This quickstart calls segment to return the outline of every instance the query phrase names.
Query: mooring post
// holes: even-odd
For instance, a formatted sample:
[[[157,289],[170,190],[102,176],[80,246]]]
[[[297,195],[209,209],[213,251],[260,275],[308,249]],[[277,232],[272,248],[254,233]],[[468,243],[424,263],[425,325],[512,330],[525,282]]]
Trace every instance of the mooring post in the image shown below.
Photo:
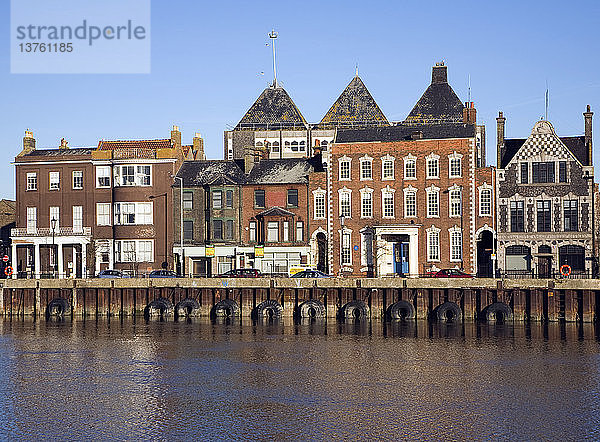
[[[72,295],[72,314],[75,315],[77,311],[77,304],[78,306],[77,297],[77,289],[76,280],[73,280]]]
[[[36,280],[35,299],[35,308],[34,308],[36,317],[37,316],[41,316],[41,291],[40,282]]]
[[[591,290],[583,290],[582,308],[582,322],[594,322],[595,318],[596,303],[596,299],[595,292]]]

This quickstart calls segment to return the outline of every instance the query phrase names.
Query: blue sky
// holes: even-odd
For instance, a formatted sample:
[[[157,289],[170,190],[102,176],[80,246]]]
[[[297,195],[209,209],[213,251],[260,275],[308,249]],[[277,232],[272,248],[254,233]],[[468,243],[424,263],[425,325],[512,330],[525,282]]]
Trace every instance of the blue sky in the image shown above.
[[[237,122],[272,78],[271,55],[267,34],[274,27],[278,32],[278,77],[308,121],[318,122],[353,76],[356,62],[360,66],[360,75],[388,118],[402,121],[430,82],[431,66],[442,59],[449,67],[449,81],[460,98],[466,102],[469,74],[479,122],[486,124],[488,163],[495,164],[495,118],[501,109],[507,118],[507,137],[527,137],[535,121],[544,115],[544,95],[547,81],[550,89],[549,118],[560,136],[582,134],[585,105],[590,104],[595,112],[594,133],[599,134],[600,102],[599,50],[600,4],[592,1],[494,2],[307,1],[303,2],[250,1],[246,2],[152,1],[152,73],[147,75],[10,75],[9,38],[9,0],[0,0],[0,21],[4,51],[0,51],[0,130],[5,161],[0,167],[3,178],[1,197],[14,197],[14,171],[10,161],[19,153],[25,128],[33,130],[39,147],[56,147],[64,136],[71,146],[95,146],[100,139],[144,139],[168,137],[173,124],[180,125],[184,142],[190,143],[195,131],[203,134],[208,158],[222,158],[223,130]],[[600,165],[600,155],[596,154],[595,167]]]

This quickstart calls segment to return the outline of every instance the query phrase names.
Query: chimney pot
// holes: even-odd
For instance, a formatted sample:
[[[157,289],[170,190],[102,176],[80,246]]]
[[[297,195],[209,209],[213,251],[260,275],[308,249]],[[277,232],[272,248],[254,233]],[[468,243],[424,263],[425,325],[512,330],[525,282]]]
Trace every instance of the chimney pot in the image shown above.
[[[179,131],[179,126],[175,125],[174,124],[172,130],[175,131],[179,132],[177,131]]]

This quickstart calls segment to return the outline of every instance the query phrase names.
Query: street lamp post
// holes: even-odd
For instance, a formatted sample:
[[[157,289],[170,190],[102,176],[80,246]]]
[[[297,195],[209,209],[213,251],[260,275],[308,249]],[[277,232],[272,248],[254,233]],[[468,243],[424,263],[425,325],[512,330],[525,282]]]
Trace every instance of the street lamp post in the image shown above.
[[[161,266],[164,269],[168,269],[168,262],[167,258],[168,246],[168,203],[167,192],[160,194],[156,195],[152,195],[148,197],[151,200],[161,197],[165,197],[165,205],[164,209],[165,217],[165,233],[164,231],[165,239],[165,248],[164,261]]]
[[[180,252],[181,272],[181,276],[185,276],[185,268],[184,245],[184,238],[183,215],[183,178],[173,175],[170,176],[179,181],[180,187]]]
[[[56,275],[56,270],[57,262],[56,264],[57,259],[55,251],[55,230],[57,221],[54,217],[51,219],[52,241],[52,251],[53,265],[52,263],[53,279]]]

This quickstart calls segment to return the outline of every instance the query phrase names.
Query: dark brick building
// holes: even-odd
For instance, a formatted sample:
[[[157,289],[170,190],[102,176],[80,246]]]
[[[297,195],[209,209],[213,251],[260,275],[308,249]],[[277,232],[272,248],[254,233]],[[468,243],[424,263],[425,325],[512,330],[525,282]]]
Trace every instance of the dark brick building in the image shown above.
[[[185,274],[196,276],[210,276],[223,273],[231,269],[245,267],[244,255],[238,252],[238,248],[241,243],[242,215],[242,184],[247,180],[244,172],[237,162],[222,160],[207,160],[203,161],[185,161],[176,176],[183,179],[183,206]],[[173,188],[173,197],[174,205],[173,220],[175,236],[174,251],[180,255],[180,184],[178,179]]]
[[[567,264],[573,274],[591,274],[596,254],[593,250],[595,239],[592,234],[592,208],[594,187],[593,180],[594,173],[592,158],[592,113],[589,106],[584,114],[584,136],[559,137],[549,121],[541,120],[535,123],[531,133],[526,139],[505,138],[505,117],[501,111],[497,119],[498,185],[497,199],[498,213],[498,266],[502,273],[508,276],[526,276],[551,277],[559,272],[561,266]]]

